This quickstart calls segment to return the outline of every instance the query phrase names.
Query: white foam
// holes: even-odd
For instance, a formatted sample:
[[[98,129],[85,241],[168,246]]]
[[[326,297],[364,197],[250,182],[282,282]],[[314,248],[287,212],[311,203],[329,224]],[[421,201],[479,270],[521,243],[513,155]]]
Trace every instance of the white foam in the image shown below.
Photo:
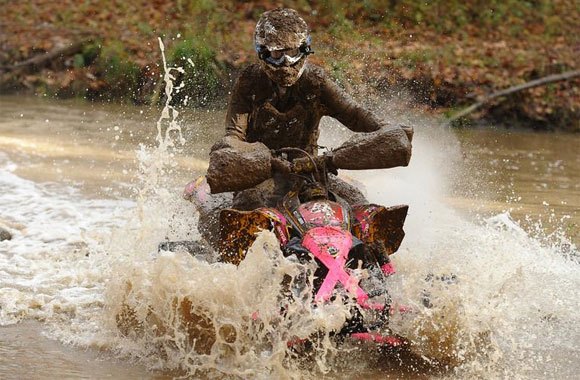
[[[39,184],[21,178],[12,173],[16,166],[0,156],[0,196],[1,222],[13,235],[13,239],[0,242],[0,325],[6,325],[28,317],[48,319],[58,310],[74,310],[92,302],[102,303],[103,276],[98,257],[104,254],[103,248],[109,238],[111,229],[124,223],[120,216],[134,206],[134,202],[123,200],[111,200],[85,199],[73,188],[53,183]]]

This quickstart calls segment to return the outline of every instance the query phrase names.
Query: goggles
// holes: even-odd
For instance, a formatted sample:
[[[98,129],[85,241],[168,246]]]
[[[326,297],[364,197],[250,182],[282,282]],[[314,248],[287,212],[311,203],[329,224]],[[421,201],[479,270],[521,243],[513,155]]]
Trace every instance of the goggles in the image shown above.
[[[294,65],[304,57],[312,53],[312,51],[309,46],[305,45],[300,46],[302,47],[296,48],[279,50],[269,51],[266,47],[262,46],[256,49],[258,52],[259,58],[274,66],[282,66],[286,62],[290,66]]]

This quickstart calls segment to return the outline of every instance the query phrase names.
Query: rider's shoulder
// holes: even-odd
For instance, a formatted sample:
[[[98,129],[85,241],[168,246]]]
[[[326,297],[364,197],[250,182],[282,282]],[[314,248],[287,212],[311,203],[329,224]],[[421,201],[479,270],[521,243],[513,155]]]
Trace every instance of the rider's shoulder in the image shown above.
[[[318,87],[319,88],[325,85],[329,79],[328,75],[325,70],[321,67],[317,65],[307,62],[305,65],[303,74],[301,78],[301,82],[305,82],[314,87]]]
[[[323,68],[319,66],[309,62],[306,62],[302,76],[302,78],[310,80],[319,80],[327,77],[327,76]]]
[[[310,62],[306,62],[304,68],[304,74],[308,75],[309,76],[326,77],[326,74],[324,69],[318,65],[315,64]]]

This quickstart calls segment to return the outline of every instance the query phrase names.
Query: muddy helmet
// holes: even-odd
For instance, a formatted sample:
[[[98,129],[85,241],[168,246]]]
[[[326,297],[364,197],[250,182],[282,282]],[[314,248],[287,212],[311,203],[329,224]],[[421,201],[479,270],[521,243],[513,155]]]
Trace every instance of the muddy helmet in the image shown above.
[[[270,79],[279,85],[285,87],[293,85],[301,76],[307,56],[312,53],[310,32],[308,26],[295,10],[284,8],[278,8],[262,14],[256,26],[254,37],[255,47],[262,67]]]

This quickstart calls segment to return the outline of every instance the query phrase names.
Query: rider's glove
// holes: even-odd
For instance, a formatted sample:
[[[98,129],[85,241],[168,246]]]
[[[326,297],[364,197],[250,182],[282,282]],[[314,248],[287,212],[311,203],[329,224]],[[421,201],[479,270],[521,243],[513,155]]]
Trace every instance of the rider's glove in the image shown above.
[[[315,157],[312,160],[308,157],[303,157],[296,159],[292,161],[292,172],[297,173],[313,173],[316,169],[320,170],[324,168],[330,173],[337,175],[337,170],[332,163],[332,157],[329,153],[324,155]]]

